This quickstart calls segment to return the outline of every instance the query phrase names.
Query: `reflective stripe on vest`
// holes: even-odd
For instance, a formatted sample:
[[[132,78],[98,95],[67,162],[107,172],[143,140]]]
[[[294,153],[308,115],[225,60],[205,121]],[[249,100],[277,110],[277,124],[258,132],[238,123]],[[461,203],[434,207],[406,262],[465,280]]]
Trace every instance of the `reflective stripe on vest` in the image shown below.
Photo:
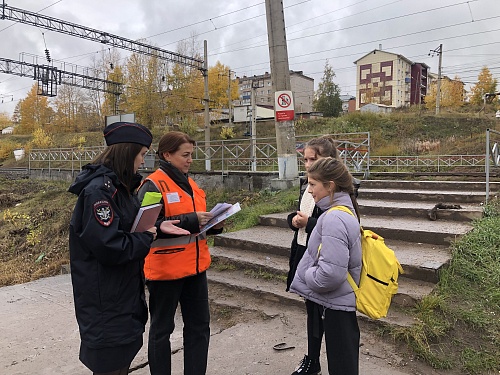
[[[145,260],[144,270],[146,279],[151,280],[173,280],[197,274],[204,271],[209,267],[211,260],[205,235],[191,235],[172,238],[157,239],[152,243],[150,251]],[[189,177],[189,183],[193,191],[193,197],[183,190],[162,170],[158,169],[146,178],[155,185],[162,195],[165,209],[165,217],[171,217],[179,215],[192,213],[196,211],[206,211],[205,192]],[[167,194],[177,194],[178,200],[172,202],[167,199]]]

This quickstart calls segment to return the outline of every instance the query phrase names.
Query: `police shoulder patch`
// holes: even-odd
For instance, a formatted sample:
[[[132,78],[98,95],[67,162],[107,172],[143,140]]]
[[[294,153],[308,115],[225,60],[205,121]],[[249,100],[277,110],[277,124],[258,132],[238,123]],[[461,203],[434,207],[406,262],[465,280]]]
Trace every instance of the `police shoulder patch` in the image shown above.
[[[94,215],[96,219],[101,225],[106,227],[110,226],[112,222],[114,217],[114,213],[111,206],[109,202],[105,200],[100,200],[96,202],[95,202],[93,206],[94,210]]]

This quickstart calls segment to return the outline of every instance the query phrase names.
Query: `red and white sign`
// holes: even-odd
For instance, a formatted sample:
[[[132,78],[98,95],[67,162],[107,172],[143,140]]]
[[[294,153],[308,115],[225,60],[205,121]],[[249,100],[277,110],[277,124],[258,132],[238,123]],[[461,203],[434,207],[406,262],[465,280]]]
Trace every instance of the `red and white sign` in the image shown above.
[[[292,91],[276,91],[275,94],[275,117],[276,121],[290,121],[294,120],[294,109],[293,96]]]

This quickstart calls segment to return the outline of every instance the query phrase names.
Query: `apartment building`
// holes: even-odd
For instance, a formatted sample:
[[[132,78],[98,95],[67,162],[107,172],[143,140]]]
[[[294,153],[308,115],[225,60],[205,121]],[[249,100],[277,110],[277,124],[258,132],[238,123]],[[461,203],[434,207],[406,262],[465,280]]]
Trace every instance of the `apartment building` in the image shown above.
[[[272,90],[272,81],[270,72],[266,72],[262,75],[255,75],[251,77],[244,76],[242,77],[237,77],[239,90],[239,106],[251,105],[251,101],[252,89],[255,92],[256,104],[260,106],[268,106],[274,109],[274,93]],[[302,71],[290,71],[290,78],[291,90],[294,96],[295,113],[307,113],[312,112],[312,104],[314,96],[314,79],[304,75]]]
[[[424,104],[424,99],[427,94],[427,91],[430,85],[430,70],[429,66],[424,63],[414,63],[411,68],[411,72],[410,99],[410,105],[419,105]]]
[[[357,67],[356,90],[356,111],[365,105],[370,103],[379,104],[395,108],[408,106],[423,103],[423,99],[427,93],[429,68],[426,64],[413,62],[402,55],[375,49],[354,62]]]

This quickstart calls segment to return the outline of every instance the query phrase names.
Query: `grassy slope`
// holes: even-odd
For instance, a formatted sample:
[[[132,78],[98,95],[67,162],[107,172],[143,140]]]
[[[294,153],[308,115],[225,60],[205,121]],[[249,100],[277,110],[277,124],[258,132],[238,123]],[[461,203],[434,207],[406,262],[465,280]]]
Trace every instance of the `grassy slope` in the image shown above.
[[[437,117],[428,112],[413,112],[397,111],[391,114],[353,113],[337,118],[310,120],[295,120],[296,136],[323,134],[361,132],[370,132],[371,144],[371,152],[375,155],[413,155],[425,153],[440,154],[483,154],[485,150],[485,132],[487,128],[500,130],[500,121],[494,117],[480,116],[476,113],[457,113],[443,114]],[[6,167],[21,166],[25,162],[15,162],[12,152],[14,148],[28,146],[31,140],[31,136],[11,135],[2,135],[0,139],[0,162]],[[102,145],[102,136],[100,132],[75,134],[62,133],[53,134],[54,147],[75,147],[84,139],[84,146],[91,146]],[[273,121],[258,124],[257,131],[257,137],[275,137],[275,127]],[[246,124],[237,124],[234,128],[235,138],[244,138],[243,134],[246,130]],[[222,124],[212,126],[211,139],[220,139]],[[162,134],[169,129],[159,128],[153,128],[154,142],[158,142]],[[431,147],[427,151],[423,151],[416,146],[426,142],[430,143]],[[195,139],[204,140],[204,131],[192,133]]]

